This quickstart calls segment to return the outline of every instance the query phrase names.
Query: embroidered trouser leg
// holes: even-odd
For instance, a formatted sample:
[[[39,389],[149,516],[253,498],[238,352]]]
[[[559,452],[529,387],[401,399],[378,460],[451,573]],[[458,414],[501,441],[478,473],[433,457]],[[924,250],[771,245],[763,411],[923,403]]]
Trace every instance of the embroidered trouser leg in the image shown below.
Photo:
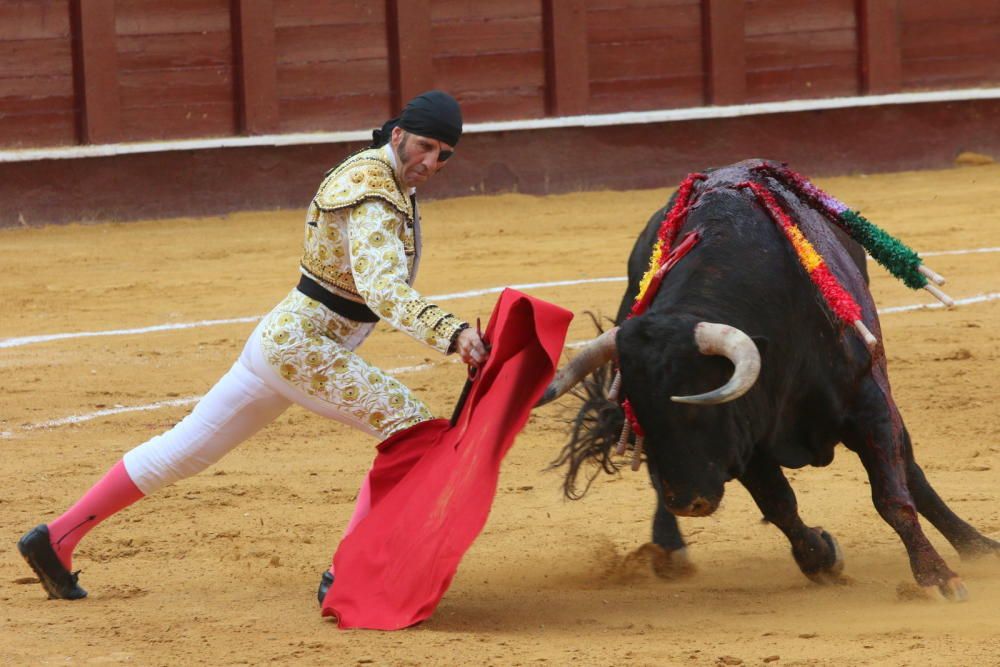
[[[353,351],[367,336],[374,325],[351,322],[294,290],[260,325],[261,345],[256,349],[263,357],[254,359],[262,374],[270,378],[269,383],[295,402],[320,414],[325,414],[384,439],[397,431],[433,417],[426,406],[400,381],[364,360]]]
[[[293,402],[321,415],[341,421],[382,439],[401,429],[430,418],[429,410],[401,383],[352,352],[371,328],[345,336],[343,344],[329,335],[334,324],[321,319],[333,315],[320,305],[317,313],[288,312],[281,307],[301,306],[303,297],[295,292],[261,322],[247,343],[238,361],[195,407],[194,411],[168,432],[155,437],[124,455],[125,470],[145,495],[205,469],[281,414]],[[306,299],[310,308],[317,302]]]

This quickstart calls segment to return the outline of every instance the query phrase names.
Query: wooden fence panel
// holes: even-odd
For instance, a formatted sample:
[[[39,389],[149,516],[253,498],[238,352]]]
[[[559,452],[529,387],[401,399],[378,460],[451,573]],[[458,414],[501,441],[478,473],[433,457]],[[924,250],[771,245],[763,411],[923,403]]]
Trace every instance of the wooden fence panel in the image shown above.
[[[462,103],[464,120],[468,122],[521,118],[543,117],[546,112],[546,68],[542,0],[511,0],[507,2],[471,2],[467,0],[431,0],[431,31],[433,82],[434,87],[450,91]]]
[[[819,3],[808,0],[747,0],[746,13],[747,102],[755,102],[858,94],[858,38],[855,0],[825,0]]]
[[[546,65],[546,111],[547,115],[562,116],[586,114],[589,106],[589,73],[586,0],[542,0],[544,49]]]
[[[588,56],[590,68],[590,113],[603,113],[701,105],[704,100],[705,66],[702,39],[702,10],[700,0],[588,0]]]
[[[69,0],[11,0],[0,3],[0,146],[14,148],[72,144],[76,142],[76,131],[79,109],[74,90],[72,45]]]
[[[321,2],[313,0],[282,0],[274,3],[276,32],[277,84],[280,131],[285,132],[352,130],[373,126],[385,118],[389,112],[391,94],[385,2],[369,2],[358,0],[336,0]]]
[[[461,101],[468,122],[535,117],[564,113],[603,113],[912,90],[1000,85],[1000,0],[581,0],[267,0],[105,0],[97,12],[95,0],[0,0],[0,147],[21,147],[306,131],[351,130],[373,126],[391,114],[412,94],[430,86],[451,90]],[[115,24],[110,38],[73,13],[76,6]],[[79,44],[108,50],[88,78]],[[240,7],[254,14],[241,24]]]
[[[158,140],[236,134],[236,121],[230,0],[116,0],[116,23],[121,109],[121,139],[125,141]]]
[[[1000,84],[1000,3],[996,0],[951,0],[943,3],[914,0],[900,0],[903,89],[909,90],[984,86]]]
[[[885,94],[898,93],[902,87],[899,0],[858,0],[857,9],[859,52],[859,92],[863,94]]]

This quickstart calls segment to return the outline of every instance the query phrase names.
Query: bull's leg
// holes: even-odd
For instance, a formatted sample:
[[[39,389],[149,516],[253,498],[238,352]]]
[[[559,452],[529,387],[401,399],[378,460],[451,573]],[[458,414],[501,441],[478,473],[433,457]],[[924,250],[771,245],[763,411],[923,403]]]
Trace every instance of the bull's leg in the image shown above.
[[[810,527],[804,524],[798,513],[796,497],[781,468],[768,454],[758,449],[752,457],[744,473],[739,480],[750,493],[766,520],[780,529],[788,539],[792,547],[793,557],[803,573],[814,582],[824,584],[838,582],[844,565],[842,554],[834,538],[820,527]]]
[[[952,512],[931,486],[920,467],[915,460],[909,435],[904,426],[903,431],[904,455],[906,462],[906,472],[907,484],[919,513],[930,521],[959,553],[963,559],[992,554],[1000,556],[1000,543],[984,536],[973,527]]]
[[[846,445],[858,454],[868,474],[874,504],[880,515],[899,535],[908,553],[912,571],[917,583],[928,591],[937,590],[948,599],[963,600],[967,598],[967,592],[959,577],[951,570],[926,537],[918,521],[916,502],[908,486],[908,469],[905,433],[899,412],[891,399],[870,376],[864,382],[859,392],[854,411],[843,440]]]
[[[656,493],[656,507],[653,522],[652,535],[653,543],[668,551],[685,549],[686,545],[680,532],[676,517],[667,510],[663,497],[662,487],[659,476],[650,472],[651,483]]]
[[[666,509],[659,477],[650,470],[650,478],[656,494],[656,506],[653,520],[652,533],[652,548],[647,550],[655,552],[652,562],[654,572],[660,577],[670,579],[688,575],[693,573],[695,569],[688,557],[686,545],[680,531],[676,517]]]

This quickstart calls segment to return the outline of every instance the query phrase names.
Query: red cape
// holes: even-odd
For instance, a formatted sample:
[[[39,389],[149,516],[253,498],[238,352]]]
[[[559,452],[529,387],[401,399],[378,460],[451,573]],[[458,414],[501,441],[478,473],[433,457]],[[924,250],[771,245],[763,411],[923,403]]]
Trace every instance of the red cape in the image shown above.
[[[380,444],[371,476],[371,512],[340,545],[334,557],[336,579],[322,604],[323,616],[336,616],[340,628],[401,629],[428,619],[448,588],[461,559],[486,522],[496,490],[500,464],[555,371],[572,314],[562,308],[509,289],[502,293],[483,338],[493,346],[488,360],[479,371],[453,424],[443,419],[429,420],[392,436]]]

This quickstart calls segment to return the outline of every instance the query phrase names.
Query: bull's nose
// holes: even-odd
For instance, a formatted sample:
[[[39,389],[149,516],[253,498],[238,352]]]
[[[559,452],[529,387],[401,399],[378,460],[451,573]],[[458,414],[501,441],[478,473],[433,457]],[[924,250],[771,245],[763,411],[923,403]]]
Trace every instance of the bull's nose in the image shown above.
[[[682,508],[670,507],[670,511],[675,514],[681,516],[701,517],[710,515],[718,508],[718,502],[714,502],[701,497],[697,497],[687,506]]]

